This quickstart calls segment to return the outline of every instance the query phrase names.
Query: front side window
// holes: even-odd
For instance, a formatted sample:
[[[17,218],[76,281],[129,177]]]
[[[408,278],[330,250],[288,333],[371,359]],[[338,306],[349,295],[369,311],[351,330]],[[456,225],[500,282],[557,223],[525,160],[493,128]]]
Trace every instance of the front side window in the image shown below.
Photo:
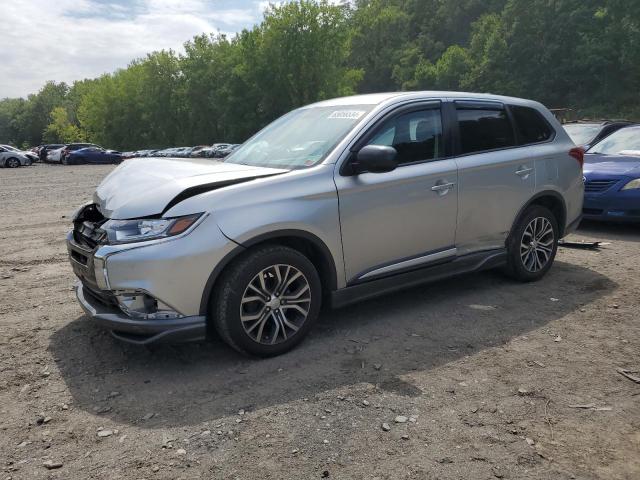
[[[291,112],[270,124],[225,159],[226,163],[285,169],[299,169],[311,167],[320,163],[347,134],[370,112],[374,105],[337,105],[329,106],[304,108]]]
[[[457,113],[460,135],[461,150],[462,154],[467,154],[511,147],[515,145],[514,133],[510,122],[504,109],[461,108],[457,107]]]
[[[379,128],[378,132],[368,144],[390,146],[394,147],[398,153],[397,159],[399,164],[403,164],[436,159],[443,156],[443,146],[442,125],[440,109],[428,109],[402,114],[387,121]]]
[[[553,131],[549,125],[539,112],[534,108],[519,106],[511,106],[511,111],[515,122],[520,144],[523,145],[532,144],[546,141],[552,137]]]

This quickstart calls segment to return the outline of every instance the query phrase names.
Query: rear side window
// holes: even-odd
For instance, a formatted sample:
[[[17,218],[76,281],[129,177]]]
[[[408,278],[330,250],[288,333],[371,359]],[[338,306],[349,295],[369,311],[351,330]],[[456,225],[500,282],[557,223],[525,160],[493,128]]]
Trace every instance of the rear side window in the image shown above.
[[[548,140],[552,137],[553,133],[552,129],[542,115],[535,109],[529,107],[517,106],[509,106],[513,115],[520,144],[524,145],[542,142]]]
[[[503,109],[464,108],[458,107],[457,112],[460,133],[461,153],[466,154],[511,147],[515,145],[514,131],[505,110]]]

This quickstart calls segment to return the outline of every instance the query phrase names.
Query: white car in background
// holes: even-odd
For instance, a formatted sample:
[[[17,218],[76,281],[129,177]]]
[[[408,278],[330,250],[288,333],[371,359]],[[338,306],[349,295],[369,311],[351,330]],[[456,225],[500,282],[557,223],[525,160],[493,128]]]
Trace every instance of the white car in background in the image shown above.
[[[0,144],[0,148],[2,148],[8,151],[11,151],[19,153],[26,157],[30,159],[32,163],[33,163],[38,161],[38,157],[35,153],[28,151],[24,151],[10,145]]]
[[[0,167],[12,168],[16,168],[22,166],[28,166],[32,164],[32,160],[21,152],[16,150],[8,149],[4,145],[0,147]]]
[[[46,161],[48,162],[52,162],[61,163],[61,155],[63,148],[64,150],[64,145],[63,147],[57,149],[51,150],[50,149],[47,153]]]

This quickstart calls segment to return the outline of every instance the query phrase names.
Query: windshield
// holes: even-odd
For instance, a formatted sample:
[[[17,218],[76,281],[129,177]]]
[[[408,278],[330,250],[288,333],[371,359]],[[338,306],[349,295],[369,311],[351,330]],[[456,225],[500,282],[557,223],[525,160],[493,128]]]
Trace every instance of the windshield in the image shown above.
[[[588,153],[596,153],[613,155],[625,151],[640,151],[640,128],[636,127],[632,128],[623,128],[612,134],[599,142],[589,149]]]
[[[601,124],[569,124],[564,126],[565,130],[576,145],[583,145],[587,144],[595,138],[601,129]]]
[[[372,109],[374,105],[342,105],[340,106],[303,108],[293,111],[270,124],[229,156],[224,162],[246,165],[287,169],[299,169],[313,166],[321,162],[355,125],[361,119]]]

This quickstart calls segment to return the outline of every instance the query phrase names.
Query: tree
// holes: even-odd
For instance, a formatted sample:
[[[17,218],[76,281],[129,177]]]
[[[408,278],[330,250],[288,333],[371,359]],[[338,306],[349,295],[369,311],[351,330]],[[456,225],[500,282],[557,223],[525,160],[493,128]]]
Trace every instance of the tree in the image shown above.
[[[415,70],[415,76],[413,82],[404,85],[410,89],[455,90],[462,89],[466,82],[472,68],[472,59],[467,49],[461,47],[457,45],[453,45],[447,49],[434,65],[426,60],[421,60]]]
[[[18,119],[20,126],[23,130],[24,140],[28,142],[32,145],[36,145],[42,143],[42,135],[50,120],[50,114],[53,109],[64,104],[66,94],[68,93],[68,86],[64,83],[56,83],[51,81],[46,83],[44,87],[35,95],[30,95],[27,100],[27,104]]]
[[[391,91],[396,89],[396,80],[394,76],[394,71],[405,49],[409,33],[411,18],[403,7],[405,2],[399,1],[369,0],[356,2],[357,7],[351,19],[352,30],[350,60],[351,64],[363,71],[363,77],[359,90],[364,93],[380,91]]]
[[[51,123],[44,129],[43,140],[47,143],[63,143],[82,142],[86,140],[84,133],[80,129],[79,127],[71,123],[67,110],[63,107],[55,107],[51,113]]]
[[[261,108],[267,113],[266,118],[278,116],[293,108],[320,100],[354,93],[361,74],[347,66],[349,33],[347,19],[347,7],[330,4],[325,0],[319,2],[301,0],[279,6],[271,5],[267,11],[258,31],[260,37],[258,44],[260,56],[253,59],[255,63],[251,72],[254,81],[262,93]]]
[[[0,142],[38,144],[43,140],[79,138],[121,149],[243,141],[266,124],[291,109],[323,99],[345,95],[403,89],[449,89],[498,93],[536,99],[552,107],[570,107],[591,116],[640,118],[640,2],[624,0],[362,0],[339,3],[322,0],[294,0],[269,6],[261,23],[232,37],[221,35],[200,35],[185,43],[184,53],[178,55],[171,51],[154,52],[113,73],[67,85],[48,81],[39,92],[24,99],[0,99]]]

